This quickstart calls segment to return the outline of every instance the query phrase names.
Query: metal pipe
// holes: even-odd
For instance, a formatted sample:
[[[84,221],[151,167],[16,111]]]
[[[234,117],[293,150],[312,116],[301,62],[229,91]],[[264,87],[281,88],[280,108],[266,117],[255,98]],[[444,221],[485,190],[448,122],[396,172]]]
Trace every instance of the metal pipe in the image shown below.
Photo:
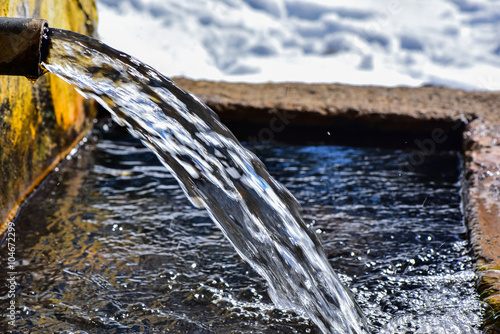
[[[48,26],[47,21],[42,19],[20,18],[0,17],[0,75],[11,75],[26,76],[27,78],[35,80],[44,73],[40,66],[41,61],[44,56],[47,39],[44,35]]]

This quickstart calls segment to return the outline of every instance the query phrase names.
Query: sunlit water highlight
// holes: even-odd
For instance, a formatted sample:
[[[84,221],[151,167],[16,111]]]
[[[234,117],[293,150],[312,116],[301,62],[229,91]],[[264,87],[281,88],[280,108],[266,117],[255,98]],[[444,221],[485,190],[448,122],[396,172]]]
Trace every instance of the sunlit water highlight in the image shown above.
[[[200,102],[192,95],[180,89],[164,76],[133,58],[110,48],[98,41],[67,31],[52,29],[50,33],[51,44],[48,59],[42,64],[46,69],[76,87],[83,96],[95,99],[111,112],[115,121],[123,125],[157,155],[160,160],[172,173],[192,203],[198,207],[204,207],[237,251],[268,283],[269,294],[274,303],[282,309],[294,310],[300,315],[310,318],[325,333],[363,333],[364,319],[356,304],[327,261],[318,238],[305,225],[299,212],[299,207],[294,197],[268,174],[264,166],[256,156],[241,146],[227,128],[220,123],[214,112]]]
[[[147,148],[121,132],[112,132],[97,140],[90,139],[45,183],[23,208],[15,224],[20,234],[17,244],[17,267],[19,288],[16,300],[19,312],[15,333],[228,333],[258,334],[321,333],[310,321],[274,307],[266,292],[266,282],[241,260],[205,211],[191,206],[174,178]],[[413,173],[398,173],[410,154],[398,151],[327,146],[299,146],[268,143],[248,146],[260,157],[275,177],[292,191],[303,205],[301,212],[306,222],[323,240],[329,262],[339,272],[341,280],[351,288],[371,323],[373,333],[481,333],[482,308],[474,289],[475,276],[459,208],[459,162],[455,154],[432,155]],[[5,309],[8,302],[6,286],[0,285],[0,309]],[[5,243],[0,249],[0,260],[4,261],[8,255]],[[7,277],[1,272],[0,282]]]

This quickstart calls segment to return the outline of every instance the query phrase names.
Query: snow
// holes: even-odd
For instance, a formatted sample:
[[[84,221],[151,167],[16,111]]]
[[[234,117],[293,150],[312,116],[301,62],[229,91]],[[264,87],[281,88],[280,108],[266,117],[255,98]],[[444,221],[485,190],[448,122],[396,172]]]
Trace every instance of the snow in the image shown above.
[[[500,90],[500,1],[494,0],[213,0],[97,0],[99,19],[99,38],[109,45],[132,55],[157,69],[167,76],[182,76],[198,79],[250,82],[279,82],[288,81],[356,84],[360,85],[415,86],[430,84],[470,90]]]

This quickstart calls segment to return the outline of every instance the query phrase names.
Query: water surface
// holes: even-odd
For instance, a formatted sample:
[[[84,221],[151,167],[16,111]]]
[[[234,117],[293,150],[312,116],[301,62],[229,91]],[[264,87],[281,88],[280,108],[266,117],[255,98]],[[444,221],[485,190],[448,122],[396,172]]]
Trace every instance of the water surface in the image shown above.
[[[150,151],[133,138],[120,132],[107,133],[95,143],[91,139],[51,176],[23,208],[15,224],[20,237],[16,245],[20,288],[16,300],[20,312],[15,333],[51,333],[321,333],[311,321],[275,307],[268,295],[265,281],[241,259],[205,210],[193,208],[174,178]],[[371,323],[373,333],[480,333],[482,309],[474,290],[473,264],[459,207],[459,157],[451,152],[429,157],[415,172],[401,172],[409,152],[332,146],[301,146],[272,143],[246,145],[261,158],[273,176],[290,189],[302,205],[301,212],[305,221],[322,240],[329,261],[344,283],[350,287]],[[0,286],[0,309],[7,303],[5,286]],[[6,250],[5,243],[0,250],[0,261],[5,264]]]
[[[44,68],[72,85],[86,98],[93,98],[109,111],[115,121],[124,126],[148,148],[152,151],[177,180],[187,197],[195,207],[204,207],[240,256],[267,281],[269,296],[280,309],[291,310],[312,320],[325,333],[364,334],[364,316],[329,264],[318,238],[306,226],[299,212],[299,205],[290,192],[271,176],[257,156],[242,146],[227,127],[221,123],[215,113],[191,94],[181,89],[171,80],[147,65],[94,39],[73,32],[50,28],[47,34],[50,44],[48,55],[42,64]]]

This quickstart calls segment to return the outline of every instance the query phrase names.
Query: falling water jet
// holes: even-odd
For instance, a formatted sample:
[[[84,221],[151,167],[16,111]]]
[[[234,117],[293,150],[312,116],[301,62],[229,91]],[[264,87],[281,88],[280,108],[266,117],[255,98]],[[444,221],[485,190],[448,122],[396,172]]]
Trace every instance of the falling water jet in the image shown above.
[[[270,296],[275,304],[284,309],[290,309],[312,320],[325,333],[365,333],[367,326],[361,311],[328,263],[317,236],[308,229],[300,216],[298,203],[286,189],[269,175],[260,160],[240,145],[232,134],[219,120],[214,112],[195,97],[179,88],[169,79],[132,57],[113,49],[98,41],[72,32],[49,28],[46,32],[50,42],[47,59],[40,59],[43,68],[73,85],[85,97],[95,99],[112,114],[114,120],[123,125],[155,153],[163,164],[171,171],[188,197],[194,205],[204,207],[238,252],[268,283]]]

